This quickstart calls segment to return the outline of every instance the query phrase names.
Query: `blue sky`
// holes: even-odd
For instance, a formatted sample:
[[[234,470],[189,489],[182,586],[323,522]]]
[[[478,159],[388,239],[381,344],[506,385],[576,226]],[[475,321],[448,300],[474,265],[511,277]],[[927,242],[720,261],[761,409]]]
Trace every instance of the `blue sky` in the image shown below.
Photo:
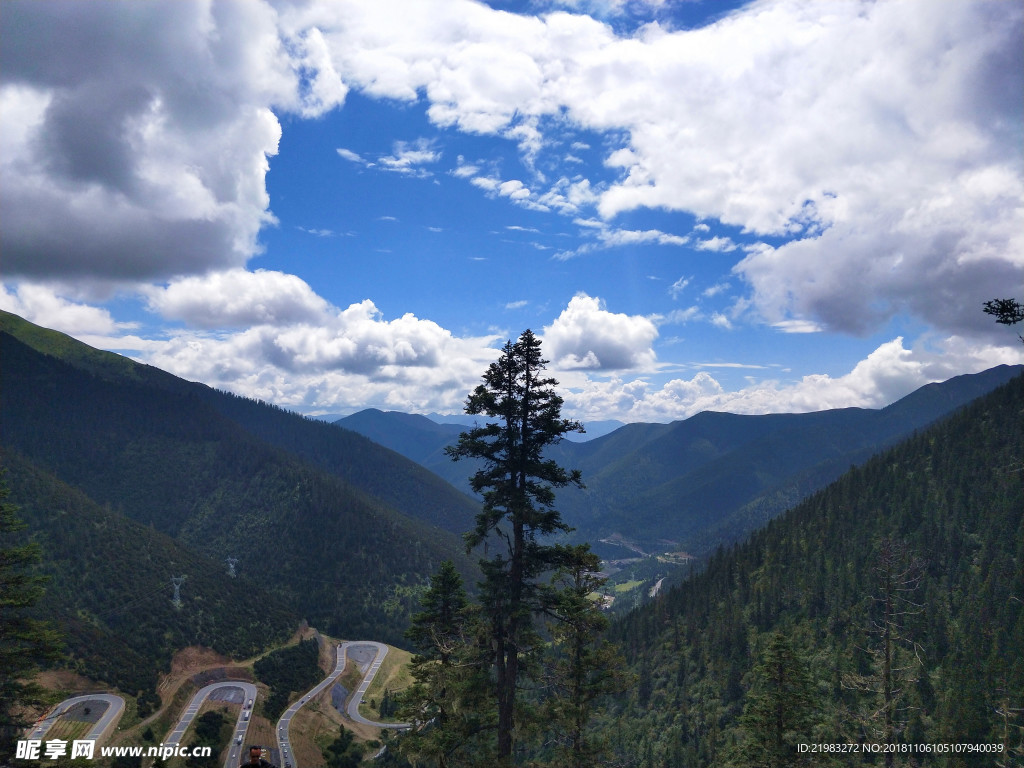
[[[572,417],[666,422],[707,409],[751,413],[882,406],[926,383],[1024,359],[1017,336],[979,311],[985,299],[1024,294],[1023,15],[1020,4],[958,0],[936,15],[932,3],[681,2],[650,0],[479,3],[468,0],[258,2],[36,3],[13,0],[0,18],[0,243],[4,254],[0,308],[189,378],[313,414],[345,414],[367,407],[455,413],[502,342],[528,327],[540,334]]]

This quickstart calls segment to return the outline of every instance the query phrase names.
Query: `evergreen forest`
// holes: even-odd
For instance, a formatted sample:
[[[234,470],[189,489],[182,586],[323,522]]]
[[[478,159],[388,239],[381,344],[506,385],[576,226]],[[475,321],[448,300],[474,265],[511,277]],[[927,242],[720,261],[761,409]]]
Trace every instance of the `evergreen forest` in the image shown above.
[[[851,471],[737,546],[717,551],[703,571],[611,626],[611,638],[621,644],[639,681],[629,698],[612,701],[597,726],[612,737],[619,764],[648,768],[704,766],[859,765],[1016,766],[1024,762],[1024,378],[1019,377],[955,415]],[[798,744],[947,744],[998,745],[1002,752],[926,753],[799,753]]]

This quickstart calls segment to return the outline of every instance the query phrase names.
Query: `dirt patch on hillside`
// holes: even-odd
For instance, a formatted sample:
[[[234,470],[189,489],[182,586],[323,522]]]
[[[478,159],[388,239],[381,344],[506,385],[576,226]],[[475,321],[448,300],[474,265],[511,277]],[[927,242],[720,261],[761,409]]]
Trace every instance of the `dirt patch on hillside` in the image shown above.
[[[177,652],[172,659],[170,672],[168,677],[186,677],[200,670],[214,666],[230,664],[231,659],[209,648],[196,646],[190,646]]]
[[[42,687],[48,690],[68,691],[72,693],[89,692],[100,690],[105,687],[72,671],[59,669],[41,671],[34,680]]]
[[[251,682],[255,681],[252,671],[248,668],[235,665],[221,666],[203,670],[197,673],[190,678],[196,685],[197,687],[201,688],[212,683],[224,681],[241,680]]]

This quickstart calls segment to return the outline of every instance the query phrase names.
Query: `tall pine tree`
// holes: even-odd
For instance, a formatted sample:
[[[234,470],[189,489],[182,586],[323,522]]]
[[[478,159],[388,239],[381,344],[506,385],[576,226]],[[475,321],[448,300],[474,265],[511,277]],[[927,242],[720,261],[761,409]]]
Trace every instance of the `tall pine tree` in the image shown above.
[[[499,764],[510,764],[520,710],[517,689],[542,645],[534,624],[534,615],[542,609],[546,593],[540,577],[559,565],[559,548],[541,543],[542,537],[570,530],[554,507],[554,488],[570,485],[582,487],[579,471],[568,471],[543,456],[544,448],[559,442],[567,432],[582,431],[580,423],[561,418],[562,399],[554,390],[557,381],[544,375],[547,361],[542,358],[539,339],[528,329],[515,342],[507,341],[498,360],[489,366],[480,385],[468,396],[465,411],[471,415],[485,415],[491,420],[460,435],[458,443],[447,450],[454,460],[473,458],[484,463],[471,479],[471,488],[484,498],[474,529],[465,536],[468,548],[483,547],[481,606],[490,642],[490,659],[495,675],[494,690],[497,712],[497,754]]]
[[[625,670],[625,662],[619,648],[601,637],[609,622],[593,599],[607,580],[599,575],[600,558],[589,550],[589,544],[563,548],[564,563],[555,575],[549,612],[554,619],[550,626],[550,658],[547,669],[547,681],[550,693],[543,710],[546,727],[554,733],[547,741],[553,745],[553,760],[548,764],[560,768],[593,768],[607,748],[607,734],[588,732],[588,724],[602,697],[624,691],[632,680]]]

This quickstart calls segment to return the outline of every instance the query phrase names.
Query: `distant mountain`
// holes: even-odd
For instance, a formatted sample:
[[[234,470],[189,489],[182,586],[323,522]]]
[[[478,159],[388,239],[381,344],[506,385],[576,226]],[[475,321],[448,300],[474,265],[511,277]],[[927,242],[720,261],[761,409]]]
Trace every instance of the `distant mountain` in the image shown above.
[[[427,523],[440,522],[463,531],[475,508],[472,501],[415,464],[353,432],[195,384],[88,346],[5,313],[0,314],[0,353],[3,381],[0,421],[3,446],[107,508],[175,539],[190,551],[218,561],[229,555],[241,558],[240,572],[326,631],[347,637],[368,636],[399,643],[409,611],[415,607],[413,588],[433,572],[442,559],[453,558],[468,574],[470,567],[459,538]]]
[[[610,433],[623,426],[624,422],[616,420],[595,420],[586,422],[586,431],[582,433],[568,433],[564,439],[574,442],[587,442],[596,438]],[[459,425],[462,429],[471,425],[480,418],[463,414],[451,414],[447,415],[431,413],[426,415],[430,420],[443,425],[452,424]],[[334,419],[325,419],[336,423],[340,418]]]
[[[833,743],[882,743],[883,715],[889,714],[900,744],[991,744],[1002,753],[961,758],[932,755],[896,765],[1020,765],[1024,755],[1024,733],[1012,714],[1024,708],[1024,445],[1024,378],[1018,376],[951,416],[866,461],[757,531],[745,543],[716,552],[701,572],[613,624],[612,635],[624,647],[637,683],[594,724],[597,731],[614,734],[612,764],[648,754],[644,764],[703,767],[760,764],[773,735],[790,750],[772,764],[803,764],[795,746],[822,738]],[[1005,374],[1003,370],[929,386],[875,416],[902,425],[927,417],[938,400],[946,408]],[[808,765],[862,765],[862,756],[812,755]],[[766,701],[774,694],[778,721],[764,717]],[[785,650],[766,664],[768,645]],[[834,425],[850,425],[850,413],[840,417]],[[891,429],[875,423],[879,435]]]
[[[336,426],[356,432],[381,445],[388,447],[413,461],[434,471],[437,466],[452,462],[444,453],[445,447],[456,442],[460,434],[469,427],[458,424],[440,424],[425,416],[394,411],[387,412],[376,409],[366,409],[333,422]]]
[[[579,529],[580,534],[596,539],[616,532],[655,551],[671,548],[705,554],[720,544],[739,540],[778,514],[841,475],[844,471],[1022,373],[1023,366],[1001,366],[982,373],[956,377],[946,382],[928,385],[881,410],[850,408],[800,414],[738,415],[708,411],[669,425],[633,425],[582,446],[560,444],[557,460],[582,470],[587,489],[560,493],[558,502],[567,521]]]
[[[558,494],[558,505],[566,521],[577,528],[576,538],[593,541],[617,534],[647,550],[684,549],[699,554],[713,550],[719,544],[739,540],[779,513],[879,451],[999,386],[1024,370],[1023,366],[1001,366],[982,373],[960,376],[943,383],[929,384],[881,410],[850,408],[800,414],[739,415],[707,411],[671,424],[628,424],[607,435],[584,443],[562,442],[547,453],[566,467],[582,469],[586,490],[566,489]],[[369,409],[336,422],[406,456],[468,493],[468,478],[476,468],[471,463],[450,461],[443,451],[465,427],[436,424],[424,417]]]

